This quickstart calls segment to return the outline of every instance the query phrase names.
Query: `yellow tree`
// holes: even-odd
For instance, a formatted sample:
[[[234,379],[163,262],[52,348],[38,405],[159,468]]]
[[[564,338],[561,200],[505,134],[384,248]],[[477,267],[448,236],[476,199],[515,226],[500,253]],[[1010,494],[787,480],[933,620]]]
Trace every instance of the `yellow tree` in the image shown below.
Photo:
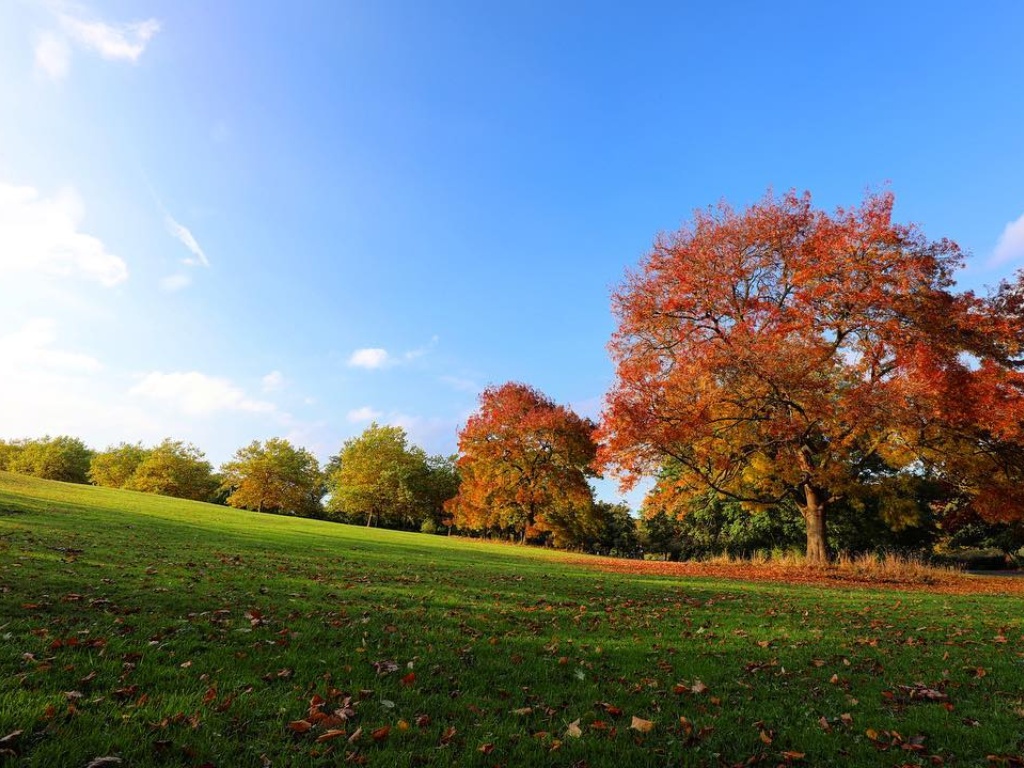
[[[293,446],[287,439],[271,438],[263,443],[256,441],[238,450],[232,460],[221,467],[223,478],[222,488],[230,492],[226,501],[230,506],[264,512],[305,516],[316,516],[320,511],[320,501],[324,493],[322,476],[316,458],[305,449]]]

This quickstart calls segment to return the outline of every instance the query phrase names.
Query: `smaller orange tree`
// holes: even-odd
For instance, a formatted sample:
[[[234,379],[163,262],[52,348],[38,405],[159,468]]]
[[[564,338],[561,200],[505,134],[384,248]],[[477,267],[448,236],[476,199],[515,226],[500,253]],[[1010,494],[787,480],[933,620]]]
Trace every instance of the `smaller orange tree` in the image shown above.
[[[587,480],[597,450],[592,436],[596,425],[526,384],[511,382],[487,388],[480,397],[480,409],[471,416],[459,434],[459,458],[457,464],[461,482],[459,493],[446,506],[461,529],[498,533],[524,541],[528,537],[549,533],[558,541],[585,526],[593,515],[593,492]]]

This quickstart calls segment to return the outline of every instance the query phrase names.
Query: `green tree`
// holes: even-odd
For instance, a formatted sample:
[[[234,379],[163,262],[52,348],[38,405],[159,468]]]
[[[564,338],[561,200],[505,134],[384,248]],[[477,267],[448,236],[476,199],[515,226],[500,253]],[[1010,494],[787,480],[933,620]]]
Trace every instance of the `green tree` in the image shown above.
[[[640,543],[636,521],[627,505],[620,503],[616,504],[600,501],[594,503],[594,515],[599,522],[599,535],[587,543],[587,549],[598,554],[615,555],[622,557],[634,557],[639,553]]]
[[[325,489],[318,461],[309,451],[293,446],[287,439],[271,438],[263,443],[256,441],[238,450],[232,460],[221,467],[223,478],[222,488],[230,492],[225,502],[230,506],[264,512],[312,517],[318,517],[322,511],[321,502]]]
[[[99,486],[115,488],[124,488],[129,487],[139,466],[148,458],[152,451],[144,447],[141,443],[131,444],[122,442],[94,455],[90,463],[89,478],[92,483]]]
[[[14,467],[17,458],[23,450],[25,441],[21,440],[0,440],[0,471],[15,471]]]
[[[450,516],[445,509],[446,503],[457,495],[460,485],[456,455],[435,455],[427,457],[422,494],[429,520],[434,524],[435,529],[450,526]]]
[[[327,477],[329,496],[326,509],[344,519],[365,521],[366,526],[376,525],[417,530],[430,515],[433,492],[429,491],[431,473],[425,452],[419,447],[408,445],[405,430],[396,426],[383,426],[373,423],[359,436],[346,441],[337,455],[331,459]]]
[[[45,436],[39,439],[20,441],[20,448],[13,453],[9,460],[9,470],[31,475],[45,479],[76,483],[87,483],[90,463],[93,452],[78,438],[64,435],[55,437]]]
[[[205,454],[194,445],[180,441],[175,441],[168,438],[152,449],[137,467],[127,487],[134,490],[187,499],[205,501],[212,499],[219,485],[218,479],[214,476],[212,466],[205,458]]]

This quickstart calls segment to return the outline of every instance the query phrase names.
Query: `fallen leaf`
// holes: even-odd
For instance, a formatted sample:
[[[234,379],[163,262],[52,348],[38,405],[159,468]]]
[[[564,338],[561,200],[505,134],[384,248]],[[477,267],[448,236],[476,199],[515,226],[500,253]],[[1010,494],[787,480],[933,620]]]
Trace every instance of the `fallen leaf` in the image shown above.
[[[386,725],[373,731],[371,734],[373,741],[377,742],[381,742],[387,739],[391,730],[391,725]]]
[[[332,740],[347,735],[346,730],[336,729],[329,729],[319,736],[317,737],[316,742],[320,743]]]
[[[308,720],[303,719],[299,720],[293,721],[288,724],[288,728],[295,733],[306,733],[312,728],[312,724]]]
[[[641,733],[649,733],[654,727],[654,722],[652,721],[633,716],[631,722],[630,729],[635,730]]]
[[[86,768],[109,768],[112,766],[121,765],[123,761],[120,757],[107,756],[102,757],[98,757],[89,762]]]
[[[566,735],[573,738],[580,738],[582,735],[582,731],[580,727],[580,718],[570,723],[566,730]]]

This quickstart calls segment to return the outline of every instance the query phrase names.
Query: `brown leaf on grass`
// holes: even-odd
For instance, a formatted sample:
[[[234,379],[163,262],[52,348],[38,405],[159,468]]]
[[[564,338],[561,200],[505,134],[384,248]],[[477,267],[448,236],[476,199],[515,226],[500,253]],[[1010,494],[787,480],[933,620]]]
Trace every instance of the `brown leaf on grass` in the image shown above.
[[[524,707],[512,710],[512,713],[518,715],[523,716],[531,714],[533,711],[533,707]]]
[[[635,730],[641,733],[649,733],[654,727],[654,722],[636,716],[632,716],[630,729]]]
[[[453,726],[446,729],[442,735],[440,739],[440,745],[445,746],[451,743],[457,732],[455,727]]]
[[[784,751],[780,753],[784,759],[788,761],[800,761],[805,757],[805,753],[793,751]]]
[[[361,736],[363,731],[362,727],[358,727],[351,735],[347,740],[350,743],[354,743],[359,740]]]
[[[493,743],[486,743],[478,747],[478,751],[488,756],[494,750],[495,746]]]
[[[690,688],[691,692],[695,694],[701,694],[707,691],[708,687],[700,680],[696,679],[693,684]]]
[[[410,672],[404,676],[400,679],[400,683],[404,686],[412,686],[416,679],[416,675],[415,672]]]
[[[321,743],[348,735],[346,731],[341,729],[329,729],[316,738],[316,743]]]
[[[910,699],[916,701],[941,702],[948,701],[948,695],[936,689],[929,688],[921,684],[915,684],[910,686],[900,685],[896,687]]]
[[[299,734],[308,732],[312,728],[312,724],[307,720],[303,719],[293,721],[288,724],[288,729],[295,733]]]
[[[375,730],[370,734],[374,742],[381,742],[387,739],[392,728],[389,724]]]
[[[121,765],[123,761],[121,758],[112,756],[105,756],[101,757],[98,757],[89,762],[86,768],[109,768],[113,766]]]
[[[566,736],[574,738],[580,738],[582,735],[582,731],[580,727],[580,719],[577,719],[569,724],[566,730]]]
[[[432,720],[430,716],[425,714],[421,714],[416,717],[415,723],[417,727],[422,729],[428,727],[431,723]]]
[[[773,743],[773,738],[769,733],[764,730],[760,730],[759,735],[760,740],[765,744],[769,745]]]

